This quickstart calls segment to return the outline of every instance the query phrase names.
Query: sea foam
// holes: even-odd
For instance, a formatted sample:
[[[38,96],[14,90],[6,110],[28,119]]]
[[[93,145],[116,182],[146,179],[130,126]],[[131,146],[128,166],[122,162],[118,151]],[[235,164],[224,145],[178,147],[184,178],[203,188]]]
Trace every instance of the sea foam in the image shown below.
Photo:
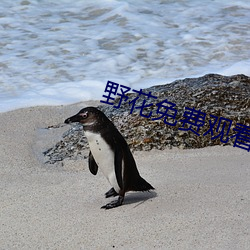
[[[243,1],[221,0],[159,1],[121,1],[109,0],[95,1],[77,0],[73,2],[68,0],[60,1],[43,0],[39,1],[14,1],[2,0],[0,8],[0,33],[1,37],[0,60],[1,79],[0,84],[0,112],[37,105],[56,105],[67,104],[91,99],[100,100],[104,92],[105,86],[108,80],[137,89],[148,87],[157,84],[168,83],[176,79],[200,76],[209,73],[218,73],[226,75],[241,74],[250,75],[250,33],[249,24],[250,2]]]

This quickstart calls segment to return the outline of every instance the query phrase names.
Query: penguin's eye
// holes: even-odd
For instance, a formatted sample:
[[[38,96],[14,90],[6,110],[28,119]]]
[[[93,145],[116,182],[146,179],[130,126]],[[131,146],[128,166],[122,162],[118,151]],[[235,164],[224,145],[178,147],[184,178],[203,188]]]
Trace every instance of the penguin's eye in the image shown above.
[[[88,113],[86,111],[85,113],[81,113],[79,114],[82,118],[86,119],[88,117]]]

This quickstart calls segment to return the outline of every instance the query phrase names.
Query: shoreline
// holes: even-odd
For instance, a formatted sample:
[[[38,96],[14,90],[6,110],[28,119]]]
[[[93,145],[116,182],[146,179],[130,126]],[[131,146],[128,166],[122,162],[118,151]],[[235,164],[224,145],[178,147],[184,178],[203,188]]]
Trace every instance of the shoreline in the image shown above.
[[[230,146],[216,146],[199,149],[172,149],[144,151],[137,151],[133,153],[142,177],[149,181],[156,188],[155,192],[145,193],[128,193],[125,197],[125,203],[121,207],[105,211],[99,208],[107,202],[103,195],[110,187],[100,171],[95,177],[88,170],[87,159],[79,160],[65,160],[63,165],[44,165],[37,157],[43,150],[57,141],[61,136],[66,127],[46,131],[46,136],[42,130],[47,126],[60,123],[84,106],[98,105],[99,102],[85,102],[66,106],[49,106],[33,107],[0,113],[1,138],[0,163],[1,212],[0,245],[2,249],[105,249],[114,248],[123,249],[127,248],[134,249],[142,248],[147,249],[199,249],[203,248],[210,249],[246,249],[250,241],[249,228],[250,211],[249,192],[250,188],[249,177],[249,153],[244,150]]]

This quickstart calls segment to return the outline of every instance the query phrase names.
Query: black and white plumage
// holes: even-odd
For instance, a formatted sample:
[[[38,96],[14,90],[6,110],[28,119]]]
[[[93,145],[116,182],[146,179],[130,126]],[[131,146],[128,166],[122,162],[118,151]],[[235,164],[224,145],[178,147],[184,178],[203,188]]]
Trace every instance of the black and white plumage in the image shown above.
[[[126,141],[110,120],[106,116],[103,112],[94,107],[88,107],[83,109],[75,115],[65,120],[65,123],[77,122],[81,123],[89,144],[90,149],[89,158],[89,168],[91,173],[96,175],[99,167],[113,188],[104,194],[108,197],[119,195],[118,200],[116,200],[103,206],[102,208],[108,209],[122,205],[126,191],[147,191],[154,188],[140,176],[133,156]]]

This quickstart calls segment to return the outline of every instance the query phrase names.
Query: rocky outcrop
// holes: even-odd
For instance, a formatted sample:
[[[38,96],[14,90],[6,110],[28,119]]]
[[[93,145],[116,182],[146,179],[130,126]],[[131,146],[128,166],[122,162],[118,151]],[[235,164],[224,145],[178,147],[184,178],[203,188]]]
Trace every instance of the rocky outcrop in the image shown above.
[[[130,114],[132,105],[130,102],[138,96],[137,92],[127,94],[128,100],[122,103],[121,108],[115,108],[111,105],[103,105],[98,107],[111,119],[126,139],[129,145],[132,150],[146,150],[157,149],[162,150],[166,148],[178,147],[183,149],[194,148],[198,148],[215,145],[233,145],[235,138],[229,138],[237,132],[233,130],[238,122],[250,126],[250,78],[244,75],[237,75],[228,77],[214,74],[210,74],[197,78],[189,78],[164,85],[154,86],[143,90],[144,93],[150,93],[158,98],[148,98],[142,94],[136,101],[132,115]],[[85,137],[80,125],[76,125],[63,135],[63,139],[52,148],[43,153],[48,158],[48,162],[52,163],[67,158],[72,158],[85,157],[82,153],[84,149],[88,147]],[[158,110],[158,104],[164,100],[174,104],[168,114],[175,115],[174,120],[169,117],[165,120],[168,124],[164,123],[165,117],[159,118],[165,110],[163,106]],[[182,122],[188,120],[186,110],[190,113],[193,108],[193,113],[201,117],[198,121],[194,119],[189,123]],[[211,131],[204,135],[215,121],[217,116],[218,119],[213,128],[213,137],[219,136],[213,140],[211,137]],[[137,107],[143,106],[143,100],[146,100],[146,105],[153,104],[142,109]],[[222,138],[220,134],[223,127],[225,121],[224,134]],[[117,98],[114,105],[118,105],[120,98]],[[145,116],[151,114],[149,118],[142,117],[140,113]],[[192,130],[184,130],[187,129],[192,125]],[[229,134],[225,135],[228,128]],[[199,128],[194,125],[202,125]],[[171,106],[165,102],[164,105]],[[218,125],[221,118],[221,123],[218,127]],[[206,115],[204,120],[202,116]],[[193,132],[196,131],[199,135]]]

